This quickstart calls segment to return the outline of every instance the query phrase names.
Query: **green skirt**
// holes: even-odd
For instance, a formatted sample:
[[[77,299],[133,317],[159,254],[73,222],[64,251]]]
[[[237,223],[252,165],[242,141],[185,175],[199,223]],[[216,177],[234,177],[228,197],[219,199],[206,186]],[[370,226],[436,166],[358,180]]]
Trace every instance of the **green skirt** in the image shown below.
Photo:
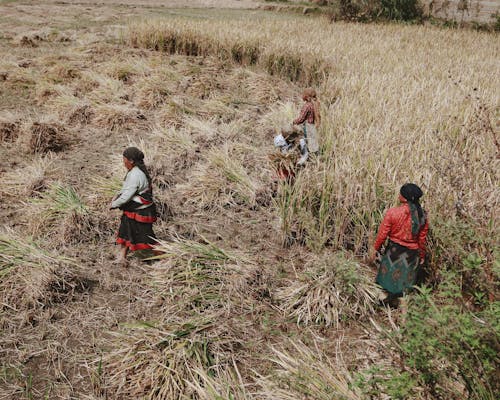
[[[391,241],[390,240],[382,257],[376,280],[379,285],[388,292],[393,295],[401,295],[410,290],[415,285],[419,264],[419,251],[407,248]]]

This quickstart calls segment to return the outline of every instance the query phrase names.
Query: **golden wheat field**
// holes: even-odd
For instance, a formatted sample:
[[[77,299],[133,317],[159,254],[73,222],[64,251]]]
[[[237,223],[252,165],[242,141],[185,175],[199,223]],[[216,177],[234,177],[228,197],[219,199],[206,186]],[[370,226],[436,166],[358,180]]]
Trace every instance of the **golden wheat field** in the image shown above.
[[[322,17],[264,10],[259,1],[98,1],[0,1],[0,399],[308,400],[361,399],[496,399],[500,389],[499,261],[500,133],[500,41],[497,33],[439,28],[425,24],[331,22]],[[423,288],[408,296],[408,309],[381,307],[374,272],[367,261],[383,213],[395,204],[399,187],[409,180],[422,186],[431,227]],[[154,227],[163,256],[153,261],[134,256],[128,269],[115,264],[115,234],[121,214],[108,208],[125,175],[121,153],[129,144],[143,149],[152,178],[160,218]],[[275,132],[298,116],[302,91],[307,85],[317,89],[321,103],[320,152],[298,171],[294,185],[278,180],[271,159]]]

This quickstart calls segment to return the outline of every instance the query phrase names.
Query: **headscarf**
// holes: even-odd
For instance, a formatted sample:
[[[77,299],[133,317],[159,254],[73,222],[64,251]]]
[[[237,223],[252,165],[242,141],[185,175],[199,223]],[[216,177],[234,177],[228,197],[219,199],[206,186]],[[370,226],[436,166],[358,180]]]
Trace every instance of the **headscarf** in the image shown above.
[[[410,210],[411,217],[412,221],[412,235],[415,236],[417,235],[422,227],[425,223],[426,218],[423,210],[420,204],[419,200],[423,193],[421,189],[416,185],[412,183],[406,183],[401,187],[400,192],[401,196],[407,200]]]
[[[148,180],[148,182],[151,186],[151,178],[147,169],[144,163],[144,154],[142,151],[135,147],[129,147],[124,150],[123,155],[126,158],[134,163],[134,166],[137,166],[146,176]]]

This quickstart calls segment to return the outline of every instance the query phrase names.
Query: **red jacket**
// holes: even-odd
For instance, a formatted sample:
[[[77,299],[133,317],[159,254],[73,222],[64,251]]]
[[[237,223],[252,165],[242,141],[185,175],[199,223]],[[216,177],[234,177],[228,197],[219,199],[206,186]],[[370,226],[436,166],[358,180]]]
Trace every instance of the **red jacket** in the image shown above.
[[[419,249],[420,258],[423,259],[425,256],[425,250],[426,238],[429,227],[427,217],[424,225],[416,236],[412,236],[411,221],[411,217],[409,207],[407,203],[403,203],[401,206],[395,207],[388,210],[380,226],[374,245],[376,251],[379,251],[380,248],[385,241],[387,237],[392,241],[410,249]]]

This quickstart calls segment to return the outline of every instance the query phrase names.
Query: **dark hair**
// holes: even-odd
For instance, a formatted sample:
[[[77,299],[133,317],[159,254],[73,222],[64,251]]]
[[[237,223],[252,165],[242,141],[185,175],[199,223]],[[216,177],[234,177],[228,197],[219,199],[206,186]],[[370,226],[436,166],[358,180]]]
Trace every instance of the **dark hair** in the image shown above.
[[[401,187],[400,192],[401,196],[407,200],[410,206],[410,212],[412,209],[416,210],[418,217],[418,221],[413,221],[412,217],[412,233],[415,235],[419,231],[421,226],[425,223],[425,219],[424,212],[420,204],[419,200],[423,195],[422,189],[416,185],[412,183],[406,183]]]
[[[126,158],[130,161],[134,163],[134,165],[138,167],[146,176],[148,180],[148,182],[151,186],[151,181],[152,181],[148,171],[144,163],[144,154],[142,151],[135,147],[129,147],[124,150],[123,155]]]

